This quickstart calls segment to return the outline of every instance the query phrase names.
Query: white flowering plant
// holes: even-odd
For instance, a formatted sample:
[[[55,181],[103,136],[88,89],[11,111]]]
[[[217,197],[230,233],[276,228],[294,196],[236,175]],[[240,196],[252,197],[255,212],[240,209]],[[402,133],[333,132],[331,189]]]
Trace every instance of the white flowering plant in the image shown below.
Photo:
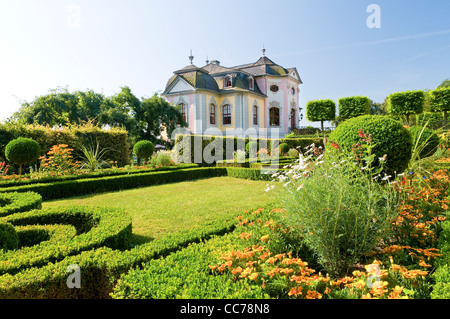
[[[330,142],[324,151],[312,145],[299,155],[299,159],[285,171],[277,173],[272,176],[276,182],[268,186],[267,191],[275,191],[286,213],[281,222],[299,236],[299,245],[306,244],[316,255],[323,270],[332,275],[345,275],[352,271],[357,263],[364,262],[364,257],[389,235],[392,221],[395,215],[395,207],[398,201],[392,189],[381,182],[382,166],[374,166],[375,157],[371,152],[371,138],[362,133],[360,144],[355,146],[351,152],[339,148],[337,144]],[[382,163],[387,159],[383,157]]]

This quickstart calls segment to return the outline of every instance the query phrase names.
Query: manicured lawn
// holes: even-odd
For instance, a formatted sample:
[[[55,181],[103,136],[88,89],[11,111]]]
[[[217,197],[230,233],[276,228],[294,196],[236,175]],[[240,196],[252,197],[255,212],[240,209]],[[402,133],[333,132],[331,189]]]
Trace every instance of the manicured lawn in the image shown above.
[[[43,202],[43,208],[54,207],[61,207],[75,205],[83,205],[120,208],[132,215],[133,224],[134,242],[137,244],[147,242],[165,235],[195,226],[213,220],[222,214],[233,211],[238,212],[259,207],[275,200],[271,192],[265,193],[266,181],[254,181],[229,177],[213,178],[147,187],[95,195],[83,196],[62,200]]]

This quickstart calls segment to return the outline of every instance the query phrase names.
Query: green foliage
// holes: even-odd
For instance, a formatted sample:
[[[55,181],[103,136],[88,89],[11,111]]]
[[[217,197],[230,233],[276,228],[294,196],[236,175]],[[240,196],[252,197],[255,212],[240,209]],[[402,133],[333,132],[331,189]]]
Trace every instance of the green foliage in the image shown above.
[[[14,227],[9,223],[2,221],[0,221],[0,252],[2,251],[4,252],[17,249],[19,240],[18,241],[18,236],[16,231]]]
[[[285,154],[288,153],[288,152],[290,148],[290,146],[286,143],[281,143],[279,146],[281,153],[281,154]]]
[[[355,96],[351,97],[347,97],[338,99],[339,111],[339,116],[343,119],[347,119],[363,115],[371,114],[370,113],[371,100],[364,96]]]
[[[34,140],[30,138],[19,137],[19,138],[13,140],[8,143],[5,148],[5,155],[9,162],[20,165],[20,169],[19,173],[21,175],[22,165],[34,162],[40,157],[41,151],[40,145]]]
[[[253,140],[246,143],[245,149],[248,155],[249,154],[253,154],[256,158],[256,154],[258,150],[258,142]]]
[[[433,90],[429,92],[430,102],[431,111],[434,112],[450,111],[450,87],[445,87],[447,88],[441,88]]]
[[[231,276],[221,276],[213,275],[208,267],[217,262],[221,252],[225,253],[227,248],[231,249],[237,246],[234,237],[225,235],[219,238],[214,238],[205,243],[192,244],[185,248],[174,253],[163,259],[153,260],[147,263],[141,269],[132,269],[125,275],[121,276],[111,296],[115,299],[183,299],[237,298],[267,298],[267,295],[260,286],[252,285],[246,282],[233,282]]]
[[[163,150],[159,150],[152,159],[152,166],[163,167],[168,166],[175,165],[173,161],[172,156],[170,151]]]
[[[107,130],[101,128],[91,123],[80,125],[72,125],[69,127],[64,127],[57,129],[53,129],[49,126],[33,125],[28,125],[5,123],[0,123],[0,157],[2,157],[3,146],[4,146],[13,139],[20,137],[32,138],[39,143],[41,150],[41,155],[47,153],[50,148],[55,145],[65,144],[70,146],[75,149],[75,156],[81,156],[81,148],[92,144],[92,141],[97,141],[101,149],[105,149],[114,150],[105,155],[105,160],[117,162],[118,167],[130,164],[131,153],[127,131],[120,128],[111,128]]]
[[[433,155],[436,151],[439,145],[440,141],[439,137],[431,130],[426,127],[420,126],[414,126],[408,129],[411,134],[413,145],[413,149],[418,149],[418,156],[421,158],[427,157]]]
[[[360,138],[358,132],[362,130],[367,134],[372,135],[373,141],[373,152],[376,157],[375,165],[379,164],[378,158],[382,158],[384,155],[388,155],[384,167],[385,173],[392,175],[396,172],[398,174],[403,172],[407,167],[411,157],[412,147],[412,139],[409,131],[399,122],[388,117],[375,115],[366,115],[347,120],[338,126],[329,137],[328,141],[337,143],[341,147],[347,150],[351,150],[354,145],[360,142]]]
[[[437,263],[438,267],[432,276],[434,281],[433,289],[431,295],[431,299],[450,299],[450,233],[450,221],[445,221],[440,225],[442,225],[442,229],[439,236],[438,247],[441,257],[438,258]]]
[[[147,140],[141,140],[134,145],[133,150],[134,154],[140,159],[148,160],[152,155],[154,150],[154,146],[153,143]]]
[[[306,105],[306,116],[307,120],[313,122],[317,121],[321,121],[322,125],[322,132],[323,130],[323,121],[330,121],[335,119],[336,115],[336,107],[335,102],[330,99],[326,99],[324,100],[318,100],[308,101]]]
[[[269,173],[274,173],[279,170],[277,170],[277,169],[269,171],[268,169],[266,173],[265,173],[260,169],[262,168],[250,168],[232,167],[228,167],[226,168],[227,172],[227,176],[238,178],[248,179],[253,180],[267,180],[267,181],[271,180],[271,175],[273,175]]]
[[[425,99],[425,92],[421,90],[413,91],[399,92],[390,94],[388,100],[387,109],[389,114],[400,115],[405,115],[408,123],[409,123],[409,116],[412,114],[418,114],[422,113],[424,109]]]
[[[80,168],[86,168],[91,172],[93,172],[97,170],[97,169],[101,169],[109,165],[103,158],[108,150],[106,149],[99,149],[99,144],[97,141],[96,147],[92,146],[87,147],[83,145],[82,144],[81,149],[83,156],[83,163]]]
[[[294,148],[293,148],[289,149],[289,150],[287,154],[289,157],[293,157],[298,158],[299,154],[299,151]]]
[[[26,192],[22,193],[14,192],[8,193],[0,193],[0,218],[14,213],[22,212],[34,209],[40,209],[42,205],[42,198],[39,194],[32,192]]]
[[[184,121],[181,113],[176,108],[172,106],[162,97],[155,93],[152,97],[143,99],[139,107],[135,109],[135,118],[137,122],[137,138],[140,140],[149,140],[153,142],[157,142],[157,138],[161,133],[161,127],[164,127],[167,135],[170,139],[172,131],[178,127],[186,127],[187,125]]]

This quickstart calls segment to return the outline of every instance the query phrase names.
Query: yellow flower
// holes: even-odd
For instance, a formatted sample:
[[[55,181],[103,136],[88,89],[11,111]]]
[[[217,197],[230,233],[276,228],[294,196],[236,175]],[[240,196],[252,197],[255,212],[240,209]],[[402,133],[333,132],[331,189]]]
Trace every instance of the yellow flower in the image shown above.
[[[254,280],[258,277],[258,273],[255,272],[255,273],[250,274],[248,277],[249,279]]]

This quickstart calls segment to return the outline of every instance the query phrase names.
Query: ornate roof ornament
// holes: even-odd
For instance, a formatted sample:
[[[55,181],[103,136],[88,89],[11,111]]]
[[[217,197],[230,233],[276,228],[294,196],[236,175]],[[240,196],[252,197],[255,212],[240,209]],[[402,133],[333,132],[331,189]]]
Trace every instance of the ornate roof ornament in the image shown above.
[[[190,51],[189,61],[190,59],[190,64],[192,65],[193,64],[193,60],[194,56],[192,54],[192,48]]]

